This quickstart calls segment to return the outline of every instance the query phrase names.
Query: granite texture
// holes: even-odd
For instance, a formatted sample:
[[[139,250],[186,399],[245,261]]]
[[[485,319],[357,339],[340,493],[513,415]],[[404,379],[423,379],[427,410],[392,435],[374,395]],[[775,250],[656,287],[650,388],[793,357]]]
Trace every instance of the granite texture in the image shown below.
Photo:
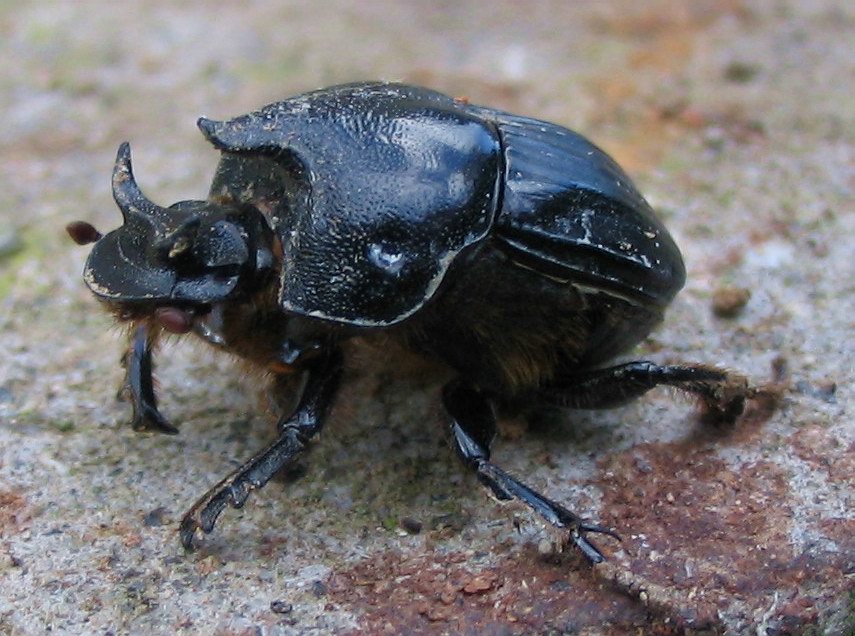
[[[326,3],[0,2],[0,634],[312,634],[337,633],[399,634],[855,634],[855,433],[852,388],[855,377],[855,10],[845,1],[551,2],[438,3],[334,0]],[[204,196],[218,155],[194,128],[199,114],[222,119],[320,85],[374,78],[404,80],[576,128],[612,153],[662,214],[684,252],[690,277],[662,326],[634,355],[660,361],[706,361],[741,370],[770,390],[730,432],[709,427],[691,403],[662,389],[624,408],[595,413],[569,412],[544,429],[504,420],[494,459],[541,491],[623,534],[624,541],[598,540],[610,561],[590,569],[574,551],[557,552],[546,530],[526,511],[494,504],[452,455],[439,402],[440,378],[383,350],[355,345],[338,406],[307,462],[254,495],[244,510],[228,510],[198,553],[185,554],[177,541],[176,522],[196,497],[274,435],[259,382],[229,360],[188,341],[172,342],[159,354],[162,409],[182,428],[180,437],[135,434],[127,425],[129,405],[115,401],[122,337],[79,277],[87,251],[66,239],[64,223],[81,218],[109,230],[121,219],[110,198],[109,177],[117,145],[130,139],[140,185],[159,203]]]

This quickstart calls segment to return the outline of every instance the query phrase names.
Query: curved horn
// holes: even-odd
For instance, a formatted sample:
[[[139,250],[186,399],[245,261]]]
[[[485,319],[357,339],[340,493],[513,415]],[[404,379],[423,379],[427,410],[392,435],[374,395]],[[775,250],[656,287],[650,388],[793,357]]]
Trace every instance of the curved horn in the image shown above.
[[[119,146],[112,177],[112,189],[114,200],[119,207],[127,224],[134,217],[153,217],[168,215],[166,209],[155,204],[145,197],[136,182],[132,170],[129,142],[124,142]]]

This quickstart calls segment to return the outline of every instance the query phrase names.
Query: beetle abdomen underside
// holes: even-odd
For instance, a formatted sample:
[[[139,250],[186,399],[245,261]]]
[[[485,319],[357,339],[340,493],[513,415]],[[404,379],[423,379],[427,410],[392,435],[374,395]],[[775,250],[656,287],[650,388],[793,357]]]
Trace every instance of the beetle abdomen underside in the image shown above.
[[[465,259],[451,273],[439,297],[412,320],[402,325],[407,344],[418,351],[436,356],[480,387],[512,402],[516,397],[550,384],[555,376],[572,374],[598,365],[628,350],[644,338],[662,320],[662,309],[657,307],[641,307],[604,293],[585,292],[573,285],[543,276],[536,276],[510,259],[496,243],[491,243],[470,259]]]

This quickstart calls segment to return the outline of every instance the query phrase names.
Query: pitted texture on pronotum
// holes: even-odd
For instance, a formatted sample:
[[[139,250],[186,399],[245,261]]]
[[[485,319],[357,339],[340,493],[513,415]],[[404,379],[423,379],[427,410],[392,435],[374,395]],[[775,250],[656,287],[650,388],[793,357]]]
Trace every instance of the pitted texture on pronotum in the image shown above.
[[[221,151],[243,155],[263,154],[297,167],[311,198],[303,205],[292,205],[277,212],[285,267],[282,272],[280,298],[283,308],[290,312],[362,326],[389,326],[412,315],[434,296],[453,261],[462,250],[482,240],[490,230],[497,210],[500,181],[500,141],[496,130],[450,98],[432,91],[400,85],[349,85],[299,96],[223,123],[201,118],[199,125],[206,137]]]
[[[603,368],[610,359],[631,349],[654,328],[686,277],[681,255],[665,227],[619,166],[591,142],[560,126],[458,101],[429,89],[396,84],[366,83],[338,86],[297,96],[225,122],[199,119],[200,130],[223,154],[206,201],[183,201],[164,209],[148,200],[134,181],[127,144],[119,148],[112,188],[125,223],[103,237],[84,221],[69,225],[69,234],[80,244],[95,242],[84,273],[89,286],[119,317],[135,323],[125,360],[135,428],[176,432],[158,410],[152,380],[152,353],[161,332],[189,333],[260,368],[272,377],[274,396],[302,387],[296,409],[278,419],[278,439],[210,490],[184,515],[179,536],[190,549],[200,532],[209,533],[226,506],[239,507],[277,471],[295,461],[321,429],[336,395],[343,365],[341,343],[350,337],[391,341],[451,368],[457,376],[442,392],[455,447],[462,460],[499,499],[519,499],[567,537],[593,563],[604,558],[586,534],[617,535],[584,519],[503,471],[490,460],[498,410],[544,404],[586,409],[607,408],[632,400],[658,385],[671,386],[695,395],[720,419],[734,419],[755,390],[739,375],[708,366],[634,362]]]

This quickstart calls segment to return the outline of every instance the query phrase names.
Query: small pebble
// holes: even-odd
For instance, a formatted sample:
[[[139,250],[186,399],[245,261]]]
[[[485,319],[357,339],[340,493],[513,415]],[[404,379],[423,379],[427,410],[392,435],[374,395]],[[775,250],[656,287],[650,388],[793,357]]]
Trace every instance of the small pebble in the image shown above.
[[[713,311],[716,316],[724,318],[732,318],[738,315],[749,301],[751,294],[749,290],[744,288],[724,286],[719,288],[713,293],[712,304]]]
[[[733,61],[724,68],[724,76],[726,80],[736,83],[744,84],[749,82],[755,78],[759,71],[759,67],[749,62],[737,61]]]
[[[419,520],[409,517],[403,517],[399,523],[400,527],[404,530],[409,534],[415,535],[420,533],[422,529],[423,525]]]
[[[162,506],[154,509],[145,514],[143,521],[144,525],[148,527],[156,527],[165,525],[167,522],[164,517],[166,512],[166,508]]]
[[[496,582],[496,577],[493,573],[485,572],[472,578],[463,586],[463,592],[470,595],[482,593],[491,590]]]
[[[281,614],[288,614],[292,612],[293,608],[292,604],[286,602],[281,600],[275,600],[270,603],[270,608],[274,613]]]
[[[318,580],[313,582],[311,587],[313,595],[317,598],[323,597],[327,592],[327,587],[323,582]]]

